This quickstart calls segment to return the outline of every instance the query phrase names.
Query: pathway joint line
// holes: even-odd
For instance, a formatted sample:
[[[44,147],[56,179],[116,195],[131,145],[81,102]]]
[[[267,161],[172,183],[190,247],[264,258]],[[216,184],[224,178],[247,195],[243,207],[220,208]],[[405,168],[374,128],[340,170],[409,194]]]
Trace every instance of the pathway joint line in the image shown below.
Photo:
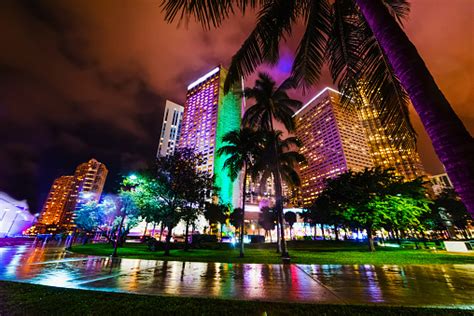
[[[347,305],[350,304],[337,294],[331,288],[327,286],[316,278],[314,277],[303,269],[301,268],[299,264],[295,264],[297,268],[313,280],[327,290],[339,300],[344,304]]]

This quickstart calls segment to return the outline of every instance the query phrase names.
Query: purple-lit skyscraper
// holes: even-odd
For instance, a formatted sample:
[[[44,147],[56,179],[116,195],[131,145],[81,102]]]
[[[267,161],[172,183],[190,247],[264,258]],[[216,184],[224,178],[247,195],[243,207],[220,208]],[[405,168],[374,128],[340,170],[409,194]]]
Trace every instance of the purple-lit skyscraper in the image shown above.
[[[224,82],[228,71],[220,66],[215,68],[192,83],[188,86],[181,131],[181,137],[179,143],[180,148],[191,148],[202,155],[203,159],[203,163],[198,167],[199,170],[206,171],[215,176],[215,183],[219,190],[219,194],[220,202],[237,205],[238,198],[238,185],[231,180],[223,166],[226,156],[216,156],[216,151],[221,145],[223,136],[230,131],[239,129],[241,121],[241,106],[240,99],[231,91],[224,95]]]

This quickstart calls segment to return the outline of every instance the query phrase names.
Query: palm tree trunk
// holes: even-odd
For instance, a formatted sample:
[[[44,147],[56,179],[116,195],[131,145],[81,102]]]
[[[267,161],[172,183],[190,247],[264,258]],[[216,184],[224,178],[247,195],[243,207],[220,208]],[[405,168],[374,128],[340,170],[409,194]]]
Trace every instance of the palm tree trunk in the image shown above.
[[[244,175],[242,187],[242,216],[240,228],[240,258],[244,257],[244,238],[245,210],[246,189],[247,168],[247,164],[245,164],[244,167]]]
[[[279,253],[281,253],[281,247],[280,236],[279,223],[279,219],[277,215],[276,222],[276,226],[277,238],[276,242],[277,246],[276,252]]]
[[[474,214],[474,140],[456,114],[443,94],[439,89],[435,81],[415,47],[389,12],[382,1],[364,0],[355,0],[388,59],[403,87],[407,92],[431,140],[436,153],[443,164],[456,191],[460,196],[472,216]]]
[[[280,235],[281,253],[282,257],[286,257],[285,258],[289,257],[289,253],[288,252],[285,237],[285,235],[283,217],[283,204],[281,176],[280,177],[279,169],[277,169],[275,173],[276,173],[275,180],[274,178],[275,186],[275,197],[276,201],[275,205],[277,210],[278,220],[280,223]]]

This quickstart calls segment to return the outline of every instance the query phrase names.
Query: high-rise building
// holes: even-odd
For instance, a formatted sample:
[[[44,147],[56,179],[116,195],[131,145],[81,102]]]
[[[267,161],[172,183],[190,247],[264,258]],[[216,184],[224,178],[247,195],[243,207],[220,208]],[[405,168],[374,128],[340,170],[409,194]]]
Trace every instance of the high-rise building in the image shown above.
[[[76,168],[74,176],[74,190],[71,194],[71,198],[61,221],[61,225],[65,227],[68,231],[74,227],[75,211],[84,203],[91,201],[99,201],[101,196],[108,172],[108,171],[104,164],[99,162],[95,159],[90,159],[89,161],[81,164]]]
[[[105,165],[92,158],[88,162],[80,164],[76,169],[74,176],[61,176],[54,181],[40,215],[37,223],[32,231],[42,233],[69,230],[74,229],[75,210],[83,203],[90,201],[99,201],[105,182],[108,171]]]
[[[76,184],[74,176],[61,176],[54,181],[51,187],[45,203],[39,216],[37,224],[34,226],[41,227],[38,232],[46,232],[48,226],[55,230],[62,225],[61,221],[64,215],[67,211],[68,206],[70,205],[76,190]]]
[[[209,172],[215,176],[215,184],[219,189],[219,196],[222,203],[229,203],[236,205],[238,198],[238,185],[230,179],[227,172],[223,167],[226,156],[216,156],[216,150],[222,145],[222,137],[230,131],[239,129],[241,120],[241,102],[232,91],[224,95],[224,82],[228,71],[220,66],[215,68],[203,76],[192,83],[187,88],[187,94],[184,109],[179,148],[192,148],[198,153],[202,155],[203,160],[202,164],[198,166],[199,170]]]
[[[357,114],[351,110],[342,108],[340,101],[340,92],[326,87],[294,114],[296,129],[296,135],[301,141],[303,146],[299,150],[306,158],[307,164],[300,167],[300,175],[302,182],[301,188],[302,202],[304,206],[310,205],[325,188],[325,181],[349,170],[358,171],[373,166],[369,153],[365,134]]]
[[[157,152],[157,156],[163,156],[172,155],[178,145],[180,136],[181,128],[181,124],[183,116],[184,107],[168,100],[166,102],[159,144]]]
[[[364,99],[363,102],[364,104],[360,107],[359,114],[363,124],[368,142],[370,155],[375,166],[385,169],[394,169],[394,173],[408,181],[412,180],[425,175],[425,172],[418,153],[415,148],[404,148],[397,143],[396,136],[390,135],[388,127],[383,125],[379,116],[379,112]]]

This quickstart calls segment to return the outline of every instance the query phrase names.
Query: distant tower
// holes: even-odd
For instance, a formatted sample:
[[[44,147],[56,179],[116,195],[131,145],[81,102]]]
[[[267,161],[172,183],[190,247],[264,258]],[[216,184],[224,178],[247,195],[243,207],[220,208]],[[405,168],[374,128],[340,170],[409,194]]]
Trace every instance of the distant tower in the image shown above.
[[[203,163],[198,167],[199,170],[209,172],[215,176],[215,185],[220,188],[219,195],[221,202],[237,205],[238,197],[238,184],[232,182],[223,166],[226,156],[216,156],[216,150],[222,145],[222,137],[230,131],[239,129],[241,121],[241,102],[232,91],[224,95],[224,82],[228,71],[219,66],[209,72],[189,85],[185,104],[181,134],[179,145],[180,148],[191,148],[202,155],[203,159]]]
[[[172,155],[178,145],[179,141],[181,128],[181,124],[183,116],[184,107],[168,100],[166,100],[166,103],[161,131],[160,140],[157,152],[157,156],[163,156]]]
[[[38,232],[45,233],[47,226],[51,226],[53,231],[62,225],[61,220],[67,211],[67,208],[73,198],[75,190],[75,180],[73,176],[61,176],[54,181],[51,187],[46,201],[41,212],[36,225]]]
[[[95,159],[90,159],[89,161],[81,164],[75,169],[74,179],[75,185],[74,190],[71,194],[71,198],[60,224],[69,230],[76,226],[74,224],[75,214],[75,210],[83,204],[89,201],[99,201],[104,187],[108,171],[104,164],[99,162]]]
[[[340,104],[339,92],[330,88],[325,88],[294,114],[296,126],[296,134],[303,144],[299,152],[304,155],[308,165],[300,167],[302,203],[308,207],[325,188],[325,180],[336,176],[349,170],[360,171],[367,167],[372,167],[372,162],[368,150],[367,142],[362,125],[358,118],[357,114],[347,109],[343,109]]]

